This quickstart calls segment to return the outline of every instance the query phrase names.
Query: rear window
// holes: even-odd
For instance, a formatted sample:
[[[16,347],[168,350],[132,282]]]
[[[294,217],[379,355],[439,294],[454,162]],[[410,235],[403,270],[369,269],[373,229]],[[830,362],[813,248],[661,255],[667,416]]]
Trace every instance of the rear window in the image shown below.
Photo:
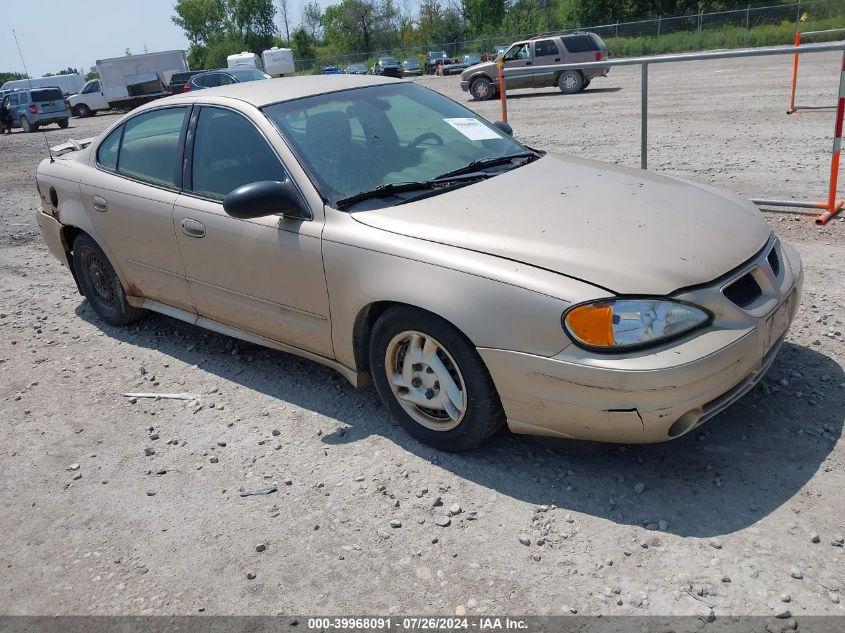
[[[194,75],[199,74],[196,72],[176,72],[171,77],[171,83],[179,83],[186,82]]]
[[[32,90],[32,101],[38,103],[54,101],[63,101],[63,93],[57,88],[46,88],[44,89],[40,89]]]
[[[595,41],[588,35],[563,36],[562,40],[567,49],[571,53],[578,53],[598,50]]]

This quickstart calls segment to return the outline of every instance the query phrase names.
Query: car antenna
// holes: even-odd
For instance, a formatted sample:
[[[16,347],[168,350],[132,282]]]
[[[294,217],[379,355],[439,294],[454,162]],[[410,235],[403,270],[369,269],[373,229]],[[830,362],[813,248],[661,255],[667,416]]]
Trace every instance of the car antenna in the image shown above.
[[[13,34],[20,57],[23,65],[29,86],[30,90],[32,90],[31,78],[22,53],[16,33],[13,27],[12,30]],[[49,158],[51,163],[55,162],[46,136],[46,132],[42,130],[42,134],[43,134],[48,153]]]

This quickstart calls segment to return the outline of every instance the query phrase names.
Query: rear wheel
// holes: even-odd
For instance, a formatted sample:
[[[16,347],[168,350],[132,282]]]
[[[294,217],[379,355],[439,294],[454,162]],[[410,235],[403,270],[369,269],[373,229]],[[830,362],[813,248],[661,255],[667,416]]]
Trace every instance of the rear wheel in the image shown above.
[[[63,129],[67,128],[69,124],[69,120],[67,119],[63,119],[58,121],[58,126]]]
[[[74,268],[84,295],[96,313],[108,324],[118,326],[130,324],[142,318],[147,314],[147,310],[131,306],[128,302],[120,281],[106,255],[93,239],[81,232],[74,241],[72,253]]]
[[[476,447],[505,425],[505,416],[492,379],[477,351],[463,335],[446,321],[428,312],[406,306],[397,306],[388,310],[377,322],[372,332],[369,356],[371,373],[378,392],[393,417],[413,436],[420,441],[445,451],[463,451]]]
[[[561,73],[558,79],[558,86],[562,93],[567,94],[575,94],[583,89],[583,77],[579,70],[568,70]]]
[[[85,104],[80,104],[75,107],[76,111],[78,117],[82,118],[86,118],[92,116],[92,112],[89,107]]]
[[[471,83],[470,91],[475,100],[482,101],[488,100],[492,98],[494,94],[494,88],[492,82],[486,78],[478,78]]]
[[[29,120],[24,116],[20,116],[20,122],[21,126],[24,132],[28,133],[33,132],[37,129],[37,126],[29,122]]]

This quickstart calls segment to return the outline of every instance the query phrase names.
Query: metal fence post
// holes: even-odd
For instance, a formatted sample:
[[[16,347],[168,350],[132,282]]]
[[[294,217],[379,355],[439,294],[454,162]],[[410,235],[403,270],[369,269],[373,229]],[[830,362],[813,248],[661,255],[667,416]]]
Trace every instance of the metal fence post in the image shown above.
[[[746,12],[746,30],[748,31],[750,27],[750,10],[751,6],[750,3],[747,7]]]
[[[659,40],[659,38],[661,34],[661,29],[662,15],[660,15],[659,17],[658,15],[657,26],[657,37]]]
[[[641,169],[646,170],[648,161],[647,155],[648,147],[647,139],[648,129],[647,119],[648,103],[648,63],[643,63],[641,67]]]
[[[615,27],[615,37],[619,38],[618,37],[618,32],[619,20],[617,19]]]

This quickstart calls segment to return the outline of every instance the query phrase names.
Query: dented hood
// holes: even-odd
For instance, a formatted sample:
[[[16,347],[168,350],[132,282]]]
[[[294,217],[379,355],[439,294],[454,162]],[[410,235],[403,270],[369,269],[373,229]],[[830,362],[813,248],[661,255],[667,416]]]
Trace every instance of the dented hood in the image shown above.
[[[622,294],[669,294],[678,289],[711,281],[744,263],[764,246],[771,231],[752,202],[713,188],[649,172],[570,157],[548,155],[535,162],[463,188],[402,205],[352,213],[355,220],[378,229],[505,258],[564,274]]]

